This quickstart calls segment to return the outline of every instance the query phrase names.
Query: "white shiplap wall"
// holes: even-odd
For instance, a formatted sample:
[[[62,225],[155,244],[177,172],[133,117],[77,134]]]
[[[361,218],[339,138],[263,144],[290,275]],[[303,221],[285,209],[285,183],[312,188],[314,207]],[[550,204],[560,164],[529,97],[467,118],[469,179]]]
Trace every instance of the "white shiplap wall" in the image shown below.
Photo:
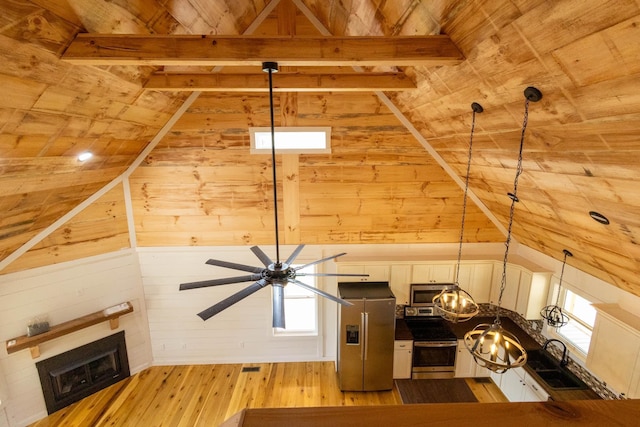
[[[33,317],[45,315],[52,326],[127,301],[132,301],[134,312],[121,317],[119,329],[115,331],[111,330],[107,321],[39,345],[42,356],[33,360],[28,349],[8,355],[4,347],[0,354],[0,370],[4,375],[7,398],[3,406],[10,426],[24,426],[46,416],[46,408],[35,363],[124,329],[131,372],[138,372],[152,363],[144,297],[137,256],[133,250],[126,251],[0,276],[0,333],[3,344],[7,339],[26,334],[26,326]]]
[[[335,343],[330,341],[335,340],[336,303],[319,300],[319,308],[322,312],[319,336],[274,337],[271,326],[271,287],[264,288],[235,305],[206,321],[199,318],[197,313],[251,284],[251,282],[185,291],[178,291],[179,283],[245,275],[249,273],[204,264],[210,258],[260,267],[260,262],[247,247],[210,247],[206,248],[139,248],[139,252],[152,344],[154,364],[187,364],[329,360],[335,359]],[[295,263],[306,263],[331,254],[326,255],[321,247],[306,247]],[[336,279],[320,279],[319,285],[322,289],[335,294]],[[281,250],[281,260],[285,260],[294,248],[285,245]],[[335,271],[335,263],[328,262],[319,266],[326,272]],[[264,247],[265,252],[274,259],[273,248]]]

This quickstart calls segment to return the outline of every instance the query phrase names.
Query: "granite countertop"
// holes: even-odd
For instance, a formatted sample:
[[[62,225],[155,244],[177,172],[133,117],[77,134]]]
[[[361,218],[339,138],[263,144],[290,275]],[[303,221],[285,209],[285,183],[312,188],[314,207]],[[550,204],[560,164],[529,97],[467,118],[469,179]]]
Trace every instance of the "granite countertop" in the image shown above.
[[[589,388],[582,390],[569,389],[565,390],[554,389],[546,385],[544,381],[537,379],[535,372],[529,365],[525,365],[524,369],[535,378],[550,396],[550,400],[559,401],[580,400],[601,399],[599,395]],[[503,327],[517,337],[524,349],[530,351],[539,350],[543,347],[539,344],[510,318],[501,316],[500,320]],[[465,334],[480,324],[492,324],[495,320],[495,316],[479,316],[471,319],[465,322],[457,323],[448,323],[449,327],[458,339],[463,339]],[[412,340],[413,338],[409,329],[404,319],[396,319],[396,340]]]
[[[531,350],[540,349],[541,347],[537,342],[509,318],[501,316],[500,319],[502,325],[504,329],[512,333],[518,339],[525,350]],[[467,321],[459,323],[448,323],[451,329],[457,337],[459,339],[463,339],[465,334],[480,324],[492,324],[495,320],[495,316],[477,316]]]
[[[404,319],[396,318],[395,335],[395,340],[413,340],[413,336]]]

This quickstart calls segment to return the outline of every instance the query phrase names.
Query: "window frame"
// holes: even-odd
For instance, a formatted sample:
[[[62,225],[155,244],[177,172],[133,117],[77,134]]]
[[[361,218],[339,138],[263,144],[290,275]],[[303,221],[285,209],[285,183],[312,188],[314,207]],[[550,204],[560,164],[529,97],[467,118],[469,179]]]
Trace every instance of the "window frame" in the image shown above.
[[[297,287],[299,289],[304,289],[294,284],[287,284],[284,289],[285,295],[285,323],[287,314],[286,305],[287,300],[291,301],[298,300],[313,300],[314,311],[314,321],[315,327],[313,330],[307,329],[292,329],[288,328],[284,329],[272,327],[272,335],[275,337],[294,337],[298,336],[305,337],[316,337],[320,335],[320,318],[319,314],[320,310],[320,304],[318,294],[308,291],[308,294],[304,295],[291,295],[287,296],[287,290],[289,286]],[[308,276],[304,277],[298,277],[297,280],[304,282],[318,289],[320,276]],[[307,267],[309,273],[319,273],[317,265],[313,265],[308,267]],[[292,264],[291,267],[297,267],[306,264],[306,262],[299,262],[301,263]],[[272,302],[273,304],[273,291],[271,294]],[[307,281],[311,281],[314,283],[307,283]]]
[[[276,148],[275,152],[279,154],[320,154],[331,153],[331,127],[313,127],[309,126],[305,127],[288,127],[274,127],[276,139]],[[278,141],[277,141],[279,133],[294,133],[292,132],[303,133],[324,133],[325,140],[325,144],[324,148],[277,148]],[[271,154],[271,147],[265,148],[256,148],[256,133],[271,133],[271,127],[249,127],[250,141],[250,154]]]
[[[595,316],[594,319],[594,325],[590,325],[580,319],[571,312],[565,309],[567,298],[567,291],[583,299],[592,305],[600,301],[578,290],[574,287],[563,282],[559,297],[558,304],[569,318],[569,323],[575,322],[585,329],[590,330],[589,341],[593,336],[593,332],[595,325]],[[585,362],[588,354],[588,348],[584,350],[568,337],[562,333],[562,328],[567,327],[565,326],[558,328],[546,325],[546,329],[550,338],[560,339],[567,347],[573,357]],[[554,298],[558,291],[559,281],[553,284],[555,291],[553,294]]]

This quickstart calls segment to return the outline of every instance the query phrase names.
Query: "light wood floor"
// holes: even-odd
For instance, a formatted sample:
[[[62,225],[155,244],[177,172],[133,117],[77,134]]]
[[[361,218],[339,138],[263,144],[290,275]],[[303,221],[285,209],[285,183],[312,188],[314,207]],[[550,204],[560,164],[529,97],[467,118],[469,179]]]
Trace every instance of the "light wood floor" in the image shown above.
[[[264,408],[287,407],[393,405],[402,403],[397,390],[381,392],[343,392],[339,390],[333,362],[302,362],[296,363],[161,366],[152,367],[55,413],[31,425],[31,427],[57,426],[92,427],[115,426],[176,426],[217,426],[243,408]],[[507,401],[493,382],[478,382],[470,378],[467,382],[480,402]],[[259,367],[258,372],[243,372],[243,368]]]

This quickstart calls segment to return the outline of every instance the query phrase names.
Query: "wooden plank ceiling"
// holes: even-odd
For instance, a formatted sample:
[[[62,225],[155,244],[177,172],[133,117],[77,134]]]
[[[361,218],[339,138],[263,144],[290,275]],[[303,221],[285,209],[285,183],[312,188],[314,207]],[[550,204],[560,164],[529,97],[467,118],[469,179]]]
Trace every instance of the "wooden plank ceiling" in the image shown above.
[[[484,206],[469,204],[465,242],[503,242],[507,219],[523,116],[523,89],[531,84],[544,92],[542,101],[531,105],[514,226],[516,240],[560,260],[563,247],[574,252],[569,264],[640,296],[639,261],[640,211],[638,154],[640,150],[640,1],[634,0],[419,1],[231,0],[202,1],[190,0],[134,2],[94,0],[35,0],[5,3],[0,18],[0,79],[5,95],[0,100],[0,274],[116,250],[130,245],[159,246],[272,244],[274,238],[269,156],[248,154],[248,127],[269,125],[268,98],[260,87],[265,78],[255,66],[170,63],[77,65],[62,58],[79,33],[150,36],[167,35],[329,37],[446,35],[464,58],[444,65],[384,61],[362,68],[302,64],[282,69],[283,80],[275,98],[278,125],[332,126],[332,154],[278,156],[278,182],[285,243],[406,243],[457,242],[463,192],[459,184],[466,170],[472,102],[480,102],[486,111],[477,117],[470,187]],[[602,212],[612,223],[603,226],[589,218],[588,211]],[[421,136],[417,139],[393,111],[400,111]],[[96,198],[80,214],[64,217],[92,196]],[[74,156],[89,149],[95,156],[82,164]],[[190,98],[192,89],[207,90]],[[157,143],[148,156],[142,150]],[[211,84],[224,86],[212,92]]]

